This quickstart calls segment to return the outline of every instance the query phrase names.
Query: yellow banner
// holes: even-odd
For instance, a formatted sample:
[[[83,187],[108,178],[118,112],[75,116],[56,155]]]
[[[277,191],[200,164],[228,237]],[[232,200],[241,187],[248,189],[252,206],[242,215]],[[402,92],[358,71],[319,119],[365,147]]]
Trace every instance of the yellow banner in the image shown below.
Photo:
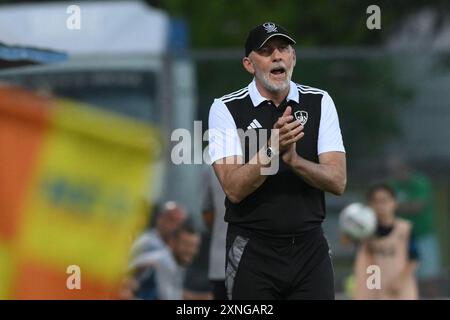
[[[116,288],[126,267],[131,237],[148,219],[149,205],[146,200],[152,187],[148,185],[152,178],[151,166],[152,160],[159,156],[161,146],[159,131],[146,124],[66,100],[57,100],[50,116],[50,125],[45,133],[32,174],[29,179],[27,190],[22,208],[23,216],[16,239],[13,256],[10,247],[0,244],[0,280],[12,279],[0,288],[0,298],[8,298],[9,288],[12,298],[111,298],[108,292]],[[77,291],[67,288],[65,280],[71,275],[65,272],[70,265],[78,266],[81,271],[81,289]]]

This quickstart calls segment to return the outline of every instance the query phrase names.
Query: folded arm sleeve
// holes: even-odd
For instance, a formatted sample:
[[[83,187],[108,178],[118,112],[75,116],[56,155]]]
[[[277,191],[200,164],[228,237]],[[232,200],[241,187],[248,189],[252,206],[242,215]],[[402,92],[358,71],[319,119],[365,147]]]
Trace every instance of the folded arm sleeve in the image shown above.
[[[319,131],[318,144],[318,154],[334,151],[345,152],[337,111],[334,102],[327,92],[322,98],[321,109],[321,115]]]
[[[209,127],[208,131],[209,135],[209,154],[211,163],[213,163],[220,159],[232,156],[241,156],[242,154],[241,142],[237,131],[236,124],[231,114],[228,109],[222,101],[218,99],[215,99],[211,107],[209,115]]]

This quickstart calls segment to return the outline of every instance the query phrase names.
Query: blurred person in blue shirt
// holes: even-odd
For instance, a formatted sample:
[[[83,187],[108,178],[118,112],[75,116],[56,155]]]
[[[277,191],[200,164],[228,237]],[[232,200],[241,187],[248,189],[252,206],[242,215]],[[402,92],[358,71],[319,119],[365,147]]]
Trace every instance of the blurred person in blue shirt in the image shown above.
[[[169,201],[164,203],[156,219],[156,226],[142,233],[133,244],[131,249],[132,253],[132,258],[144,252],[152,251],[162,249],[167,245],[170,237],[176,229],[186,221],[187,215],[186,210],[174,201]]]
[[[210,299],[209,294],[204,294],[191,292],[184,289],[184,283],[186,272],[186,267],[191,264],[199,249],[200,243],[200,234],[188,223],[184,223],[175,230],[169,238],[166,246],[157,250],[144,252],[138,255],[131,262],[129,267],[133,272],[139,284],[139,286],[135,292],[135,297],[139,299],[152,300],[171,300],[194,299]]]

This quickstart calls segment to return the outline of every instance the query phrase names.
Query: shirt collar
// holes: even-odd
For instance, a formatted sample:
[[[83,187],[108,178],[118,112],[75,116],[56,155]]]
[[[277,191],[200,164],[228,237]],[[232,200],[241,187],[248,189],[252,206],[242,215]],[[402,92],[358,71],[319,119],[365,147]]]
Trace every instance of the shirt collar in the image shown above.
[[[268,100],[267,98],[263,97],[257,89],[255,79],[253,79],[253,81],[248,85],[248,89],[250,97],[254,106],[255,107],[259,106],[261,103]],[[299,103],[299,95],[298,91],[297,86],[294,82],[290,81],[290,87],[288,95],[286,99],[288,101],[292,100],[296,102],[297,103]]]

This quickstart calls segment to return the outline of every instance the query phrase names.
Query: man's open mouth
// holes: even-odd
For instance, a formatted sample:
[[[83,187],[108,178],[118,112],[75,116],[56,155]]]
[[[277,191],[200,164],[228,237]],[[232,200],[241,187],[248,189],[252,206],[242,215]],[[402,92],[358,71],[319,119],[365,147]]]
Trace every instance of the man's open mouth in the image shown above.
[[[285,68],[281,67],[277,67],[272,69],[271,69],[270,73],[274,75],[283,75],[285,72],[286,71]]]

